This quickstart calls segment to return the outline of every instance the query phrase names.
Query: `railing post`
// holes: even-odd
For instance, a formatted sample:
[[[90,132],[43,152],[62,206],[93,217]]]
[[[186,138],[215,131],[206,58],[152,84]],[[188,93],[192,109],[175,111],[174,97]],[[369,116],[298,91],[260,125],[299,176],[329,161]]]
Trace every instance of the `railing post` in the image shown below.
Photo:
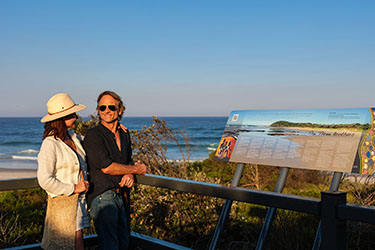
[[[321,250],[346,250],[347,241],[346,240],[346,221],[337,218],[337,206],[342,204],[346,204],[346,193],[342,192],[334,191],[328,191],[324,192],[321,192]]]
[[[334,172],[329,190],[330,191],[338,191],[341,180],[343,173],[341,172]],[[312,250],[318,250],[320,249],[321,239],[321,222],[319,222],[319,223]]]

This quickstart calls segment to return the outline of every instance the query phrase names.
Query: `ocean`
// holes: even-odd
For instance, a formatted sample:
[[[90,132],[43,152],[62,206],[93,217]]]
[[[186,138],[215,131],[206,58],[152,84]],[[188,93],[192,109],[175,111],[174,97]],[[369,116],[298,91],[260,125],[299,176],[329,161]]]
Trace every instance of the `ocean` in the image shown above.
[[[36,167],[36,161],[42,140],[43,130],[43,125],[38,117],[29,117],[25,118],[0,118],[0,161],[2,161],[0,168],[31,168]],[[211,152],[215,151],[219,143],[227,121],[228,117],[157,117],[166,121],[168,127],[175,131],[181,130],[186,132],[190,141],[190,145],[191,151],[190,160],[202,160],[208,157]],[[124,117],[121,122],[130,130],[139,130],[144,126],[150,126],[152,123],[152,117]],[[181,154],[175,144],[169,142],[167,152],[167,156],[169,160],[181,160]],[[179,143],[184,147],[184,142],[182,141]]]

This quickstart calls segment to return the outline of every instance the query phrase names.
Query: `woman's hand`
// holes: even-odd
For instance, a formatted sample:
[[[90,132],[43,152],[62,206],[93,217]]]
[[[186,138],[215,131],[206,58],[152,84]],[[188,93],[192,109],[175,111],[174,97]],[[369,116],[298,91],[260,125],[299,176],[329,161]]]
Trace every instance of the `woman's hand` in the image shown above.
[[[81,181],[75,185],[74,189],[74,193],[78,193],[87,192],[89,188],[89,182],[87,181],[81,180],[83,181]]]
[[[122,130],[126,133],[128,132],[128,130],[125,126],[120,123],[119,125]]]
[[[127,174],[123,176],[119,184],[121,188],[125,186],[129,188],[133,186],[134,182],[134,175],[132,174]]]

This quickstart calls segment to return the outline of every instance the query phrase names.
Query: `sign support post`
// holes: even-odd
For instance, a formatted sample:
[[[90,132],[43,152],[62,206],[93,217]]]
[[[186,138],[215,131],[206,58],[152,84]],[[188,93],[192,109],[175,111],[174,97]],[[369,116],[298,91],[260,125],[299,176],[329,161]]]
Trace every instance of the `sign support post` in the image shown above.
[[[276,208],[270,207],[267,212],[265,219],[258,241],[256,248],[256,250],[260,250],[262,249],[267,235],[271,225],[273,219],[275,214]],[[282,167],[280,171],[278,179],[275,187],[274,192],[279,193],[281,193],[285,185],[286,179],[290,168]]]
[[[216,249],[217,244],[220,237],[220,235],[229,215],[230,209],[233,201],[231,200],[226,200],[226,201],[221,212],[214,234],[209,247],[209,250],[213,250]],[[234,176],[232,180],[231,186],[234,187],[238,186],[239,183],[242,176],[243,171],[244,167],[244,163],[238,163],[236,169]]]

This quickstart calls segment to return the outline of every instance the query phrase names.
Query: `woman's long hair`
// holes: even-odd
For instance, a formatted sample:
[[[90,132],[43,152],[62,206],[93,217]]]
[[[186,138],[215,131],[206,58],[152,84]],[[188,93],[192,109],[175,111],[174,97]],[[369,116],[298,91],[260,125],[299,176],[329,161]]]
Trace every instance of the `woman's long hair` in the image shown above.
[[[64,140],[67,132],[67,128],[63,119],[64,118],[61,118],[59,119],[48,122],[47,121],[44,125],[44,130],[43,139],[44,139],[49,136],[54,136],[55,139],[60,138],[63,142]]]

